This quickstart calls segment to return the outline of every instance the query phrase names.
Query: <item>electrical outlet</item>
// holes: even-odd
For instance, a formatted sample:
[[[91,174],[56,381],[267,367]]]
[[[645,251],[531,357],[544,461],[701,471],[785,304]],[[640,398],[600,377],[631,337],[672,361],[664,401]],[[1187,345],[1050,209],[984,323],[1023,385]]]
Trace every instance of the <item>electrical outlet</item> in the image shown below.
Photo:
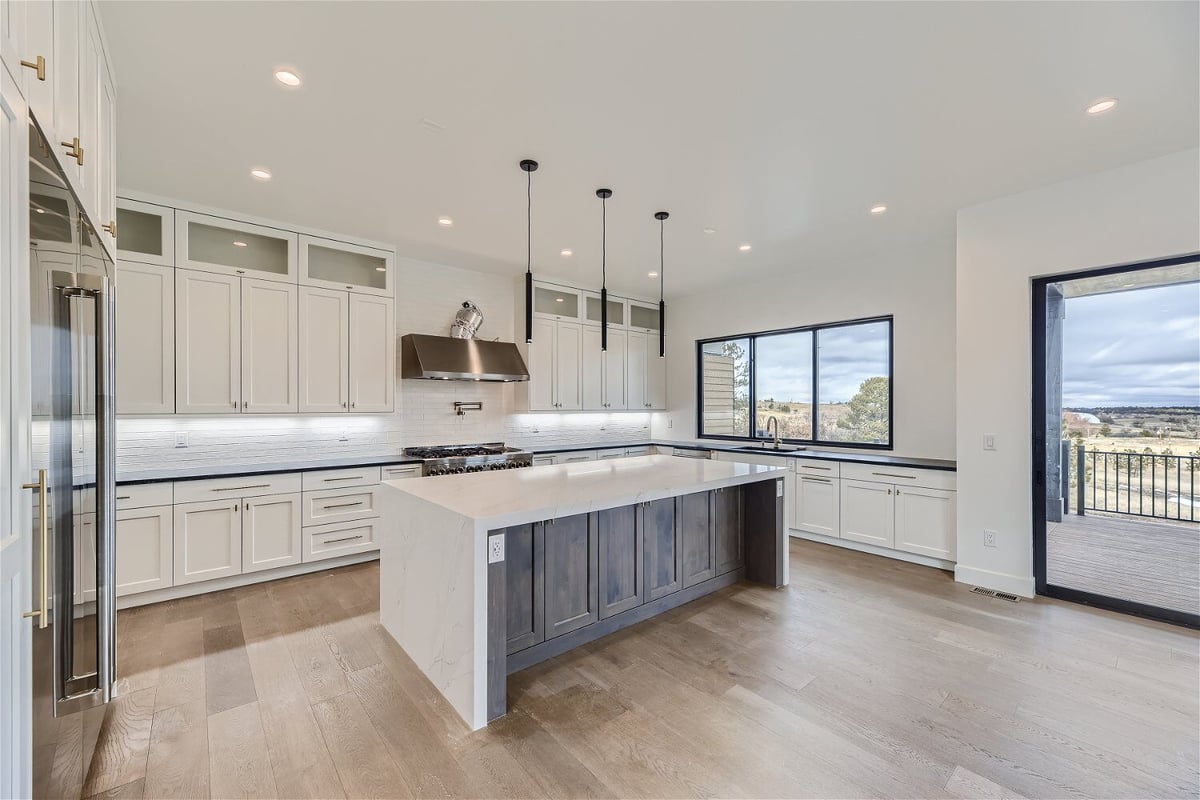
[[[488,537],[488,564],[505,561],[505,539],[504,535],[496,535]]]
[[[175,437],[175,448],[185,448],[189,447],[189,436],[188,432],[176,432]]]
[[[984,529],[984,546],[993,548],[996,547],[996,530]]]
[[[350,441],[350,436],[346,431],[342,431],[339,435],[338,442],[346,442]]]
[[[668,417],[667,424],[668,429],[672,429],[673,427],[673,419]]]
[[[993,434],[985,434],[983,438],[983,450],[993,451],[996,450],[996,436]]]

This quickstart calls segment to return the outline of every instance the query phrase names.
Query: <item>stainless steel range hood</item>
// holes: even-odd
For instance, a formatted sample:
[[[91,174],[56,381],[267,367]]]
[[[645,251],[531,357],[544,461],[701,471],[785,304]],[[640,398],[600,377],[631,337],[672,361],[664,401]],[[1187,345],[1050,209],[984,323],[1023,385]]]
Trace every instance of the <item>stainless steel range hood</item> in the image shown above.
[[[515,344],[508,342],[498,342],[417,334],[407,334],[401,337],[401,378],[411,379],[456,380],[511,382],[530,380],[528,370]]]

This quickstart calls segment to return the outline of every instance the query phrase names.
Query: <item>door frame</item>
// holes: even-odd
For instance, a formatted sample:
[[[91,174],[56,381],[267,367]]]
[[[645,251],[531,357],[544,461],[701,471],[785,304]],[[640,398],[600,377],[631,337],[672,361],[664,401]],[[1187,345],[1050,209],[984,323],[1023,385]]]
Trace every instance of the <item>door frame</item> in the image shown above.
[[[1032,278],[1032,337],[1031,456],[1033,563],[1036,594],[1155,620],[1163,621],[1200,629],[1200,615],[1155,606],[1050,584],[1046,580],[1047,533],[1046,504],[1047,491],[1045,470],[1046,456],[1045,428],[1046,418],[1046,316],[1047,286],[1076,279],[1111,275],[1190,263],[1200,260],[1200,252],[1179,256]]]

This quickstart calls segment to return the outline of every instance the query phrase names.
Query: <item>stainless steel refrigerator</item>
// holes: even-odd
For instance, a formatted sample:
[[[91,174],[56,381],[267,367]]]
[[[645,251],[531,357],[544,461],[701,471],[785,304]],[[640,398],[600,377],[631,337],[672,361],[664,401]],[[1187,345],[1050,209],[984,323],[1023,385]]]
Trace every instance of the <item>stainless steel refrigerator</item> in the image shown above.
[[[34,504],[32,591],[33,643],[33,788],[35,797],[80,797],[101,732],[105,705],[112,698],[116,663],[115,566],[115,423],[113,397],[114,268],[68,183],[51,146],[34,123],[30,127],[30,274],[32,442],[36,480],[28,485]]]

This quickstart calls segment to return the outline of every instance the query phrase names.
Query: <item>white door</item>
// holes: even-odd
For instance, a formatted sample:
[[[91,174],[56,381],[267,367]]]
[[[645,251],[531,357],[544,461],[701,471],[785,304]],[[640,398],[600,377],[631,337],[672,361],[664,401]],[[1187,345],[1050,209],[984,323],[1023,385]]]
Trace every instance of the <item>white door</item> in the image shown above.
[[[296,285],[264,280],[241,279],[241,410],[245,413],[284,413],[298,411],[298,310]]]
[[[180,504],[173,506],[173,581],[176,586],[240,574],[242,557],[242,500],[234,499]]]
[[[176,270],[176,407],[178,413],[238,414],[241,394],[240,281],[238,277],[188,270]]]
[[[839,482],[834,479],[797,475],[795,486],[795,508],[793,527],[809,532],[835,537],[839,536]]]
[[[48,79],[54,83],[54,138],[50,140],[50,146],[54,148],[65,173],[75,186],[79,185],[80,168],[75,159],[67,156],[62,141],[71,142],[73,138],[80,137],[80,60],[83,12],[87,6],[74,0],[53,0],[54,30],[54,59],[48,66]]]
[[[554,363],[557,410],[582,410],[582,327],[579,323],[555,322],[556,329]]]
[[[170,268],[144,264],[120,262],[116,265],[117,302],[116,327],[116,401],[118,414],[170,414],[175,412],[175,271]]]
[[[646,368],[645,372],[647,408],[651,410],[665,410],[667,406],[666,358],[659,355],[658,335],[653,335],[648,339]]]
[[[55,4],[51,2],[33,2],[15,3],[10,0],[8,5],[25,5],[25,36],[20,61],[35,64],[33,68],[23,67],[25,96],[28,100],[31,113],[38,121],[47,137],[53,137],[55,132],[54,103],[54,85],[53,74],[57,67],[54,49],[54,18]],[[44,79],[39,80],[36,68],[39,57],[42,61]]]
[[[527,387],[530,411],[556,410],[557,396],[555,382],[557,378],[555,362],[556,336],[555,321],[536,317],[532,321],[532,341],[527,346],[527,365],[530,375]]]
[[[394,407],[395,373],[395,325],[393,301],[388,298],[351,293],[349,299],[349,390],[350,410],[354,412],[391,412]]]
[[[841,499],[841,513],[840,526],[841,538],[888,548],[894,547],[893,487],[888,484],[851,480],[842,480],[840,489]]]
[[[101,208],[99,178],[102,153],[100,126],[100,108],[101,74],[104,69],[104,56],[98,27],[90,3],[81,3],[79,83],[79,135],[82,152],[80,176],[80,187],[81,201],[89,216],[98,225],[108,221],[100,216]]]
[[[300,287],[299,410],[303,412],[336,412],[348,410],[349,362],[349,296],[347,292],[309,287]]]
[[[592,411],[603,411],[605,406],[604,382],[605,378],[605,363],[604,354],[601,350],[601,335],[599,327],[589,326],[582,327],[582,346],[580,358],[581,370],[581,387],[582,409]]]
[[[627,407],[632,410],[649,409],[647,378],[647,360],[649,356],[649,338],[645,333],[631,332],[628,335],[627,358]]]
[[[173,539],[173,508],[169,505],[118,511],[116,517],[116,594],[120,596],[171,587],[173,583],[173,561],[172,557]]]
[[[26,8],[30,3],[17,0],[0,0],[0,58],[22,84],[22,88],[27,87],[29,83],[25,78],[20,64],[21,60],[31,60],[26,54]]]
[[[604,354],[604,409],[609,410],[627,409],[627,388],[626,384],[627,362],[627,332],[610,329],[608,333],[608,346]]]
[[[246,499],[244,505],[242,535],[242,572],[245,573],[300,563],[302,555],[301,536],[301,495],[297,493],[280,495],[271,495]]]
[[[895,548],[905,551],[950,561],[956,559],[956,491],[915,487],[896,487],[895,492]]]
[[[23,619],[23,612],[37,609],[29,566],[32,562],[33,527],[32,508],[38,499],[36,493],[22,488],[23,484],[37,479],[31,474],[29,389],[31,377],[28,355],[30,344],[28,266],[28,112],[14,80],[0,67],[0,189],[0,706],[3,723],[0,727],[0,797],[31,797],[31,677],[32,671],[31,630],[35,620]]]

